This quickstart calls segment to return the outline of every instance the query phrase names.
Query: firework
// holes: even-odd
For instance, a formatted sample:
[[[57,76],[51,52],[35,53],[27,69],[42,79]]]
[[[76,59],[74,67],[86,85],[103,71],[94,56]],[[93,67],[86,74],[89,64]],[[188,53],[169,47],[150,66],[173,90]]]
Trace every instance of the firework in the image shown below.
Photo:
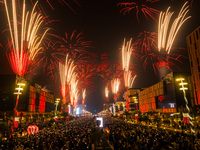
[[[188,2],[186,2],[182,7],[179,13],[177,18],[176,18],[172,24],[171,28],[169,32],[168,37],[167,35],[170,21],[173,14],[173,12],[169,12],[170,7],[168,8],[166,12],[161,12],[159,17],[158,30],[158,49],[160,52],[162,48],[163,49],[168,53],[170,53],[170,51],[174,42],[176,36],[179,30],[185,21],[189,19],[192,16],[188,16],[186,19],[185,17],[187,14],[189,10],[188,9],[189,6],[186,6]]]
[[[175,52],[179,49],[183,49],[184,48],[176,47],[172,48],[173,53],[172,53],[168,54],[164,51],[160,51],[159,53],[157,46],[157,37],[158,39],[157,33],[153,32],[145,31],[139,34],[137,39],[135,43],[134,42],[135,49],[139,50],[136,52],[139,53],[141,61],[143,62],[143,67],[146,71],[147,64],[150,63],[151,63],[155,73],[157,76],[157,72],[161,67],[165,67],[170,70],[171,70],[171,67],[174,66],[179,69],[181,69],[174,63],[177,62],[182,63],[179,59],[184,56],[181,55],[177,53],[174,53]]]
[[[74,71],[76,66],[74,65],[74,61],[68,57],[68,54],[66,57],[65,65],[63,65],[63,64],[59,62],[59,70],[61,85],[61,92],[63,99],[63,104],[67,103],[66,102],[65,100],[67,93],[68,86],[66,86],[70,84],[70,81],[74,75]]]
[[[62,42],[61,47],[56,50],[61,51],[66,54],[66,53],[70,53],[73,59],[77,59],[76,58],[80,59],[80,58],[83,54],[87,53],[86,50],[86,48],[92,47],[91,45],[92,41],[85,41],[83,35],[83,31],[77,34],[76,35],[76,30],[74,30],[70,36],[66,31],[65,34],[65,38],[62,38]]]
[[[109,99],[108,100],[109,93],[108,84],[106,84],[105,91],[105,95],[107,102]]]
[[[85,102],[86,93],[86,89],[83,89],[82,92],[82,104],[86,103]]]
[[[125,87],[130,88],[132,88],[133,83],[135,79],[137,76],[138,75],[134,75],[134,77],[133,78],[130,70],[129,71],[125,71],[124,74],[124,80],[125,84],[124,82],[125,86]]]
[[[111,82],[112,93],[115,94],[117,94],[119,89],[120,81],[120,79],[118,78],[114,78]]]
[[[74,72],[74,73],[71,79],[70,84],[70,96],[71,104],[74,106],[76,106],[77,102],[77,99],[79,95],[78,84],[78,80],[77,73]]]
[[[12,0],[12,10],[13,14],[12,23],[10,18],[9,11],[7,6],[7,2],[6,0],[4,1],[5,5],[8,22],[10,32],[11,40],[8,44],[9,44],[10,54],[9,52],[7,53],[8,59],[12,68],[15,73],[21,76],[24,76],[27,72],[29,66],[34,59],[37,54],[41,49],[40,45],[48,29],[43,33],[41,37],[37,35],[39,28],[43,21],[42,18],[41,14],[39,14],[35,12],[35,8],[37,4],[37,1],[35,4],[29,17],[29,12],[26,12],[26,9],[25,0],[23,2],[23,7],[21,19],[22,19],[21,25],[21,29],[19,30],[18,28],[19,22],[17,19],[16,1]],[[19,34],[20,32],[21,30],[21,34]],[[19,36],[21,37],[19,40]],[[30,17],[29,21],[28,20]]]
[[[154,15],[156,14],[159,15],[159,11],[153,8],[146,6],[148,5],[141,4],[141,2],[136,2],[138,3],[134,2],[122,2],[117,5],[121,6],[125,6],[120,12],[120,13],[123,12],[125,12],[122,14],[129,13],[131,10],[136,9],[136,17],[139,23],[139,12],[142,12],[147,20],[148,20],[148,19],[147,15],[152,18],[155,22],[157,22]],[[157,1],[160,1],[158,0],[146,0],[146,2],[153,3]]]
[[[126,46],[125,43],[125,38],[124,41],[122,48],[122,65],[124,72],[124,83],[126,88],[128,88],[132,87],[132,85],[136,77],[137,76],[132,77],[131,72],[129,69],[130,62],[130,58],[133,50],[131,46],[132,39],[126,43],[128,44]]]
[[[96,54],[92,53],[92,54],[87,53],[85,54],[90,54],[84,59],[77,60],[76,65],[77,63],[77,68],[76,70],[78,74],[79,82],[79,89],[84,89],[86,88],[88,92],[92,92],[90,91],[94,90],[94,80],[97,73],[97,67],[96,58]]]
[[[128,44],[125,44],[125,40],[124,38],[124,42],[122,46],[122,67],[124,71],[128,71],[129,69],[130,60],[132,51],[132,49],[131,45],[132,39],[129,39],[131,40],[126,43]]]

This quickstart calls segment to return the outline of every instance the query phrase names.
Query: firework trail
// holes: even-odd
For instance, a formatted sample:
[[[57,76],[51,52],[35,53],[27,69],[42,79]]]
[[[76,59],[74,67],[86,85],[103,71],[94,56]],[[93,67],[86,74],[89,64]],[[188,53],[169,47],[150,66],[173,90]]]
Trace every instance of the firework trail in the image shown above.
[[[171,28],[169,32],[168,37],[167,35],[170,21],[172,16],[174,12],[169,12],[170,7],[168,8],[166,12],[161,12],[159,17],[158,30],[158,49],[160,52],[162,48],[163,49],[168,53],[170,53],[170,51],[174,42],[176,36],[179,30],[185,21],[189,19],[192,16],[190,16],[186,18],[185,17],[189,10],[188,9],[189,6],[186,6],[188,2],[186,2],[182,7],[179,13],[177,18],[176,18],[172,24]]]
[[[86,93],[86,89],[83,89],[82,92],[82,104],[86,103],[85,102]]]
[[[113,94],[117,94],[119,89],[120,81],[120,79],[118,78],[114,78],[111,82],[112,92]]]
[[[17,19],[16,1],[12,0],[12,15],[13,13],[12,24],[11,21],[7,4],[7,0],[4,1],[5,5],[8,22],[10,33],[11,39],[12,40],[8,42],[8,46],[10,50],[11,51],[7,53],[8,59],[12,68],[15,73],[21,76],[23,76],[26,74],[30,64],[31,64],[38,52],[42,49],[40,45],[48,29],[47,28],[40,38],[37,33],[43,21],[42,18],[41,14],[39,14],[35,12],[35,8],[37,4],[37,1],[35,4],[31,12],[29,17],[29,12],[26,12],[26,9],[25,0],[23,1],[22,16],[21,15],[22,22],[20,23]],[[21,24],[21,29],[19,30],[18,28],[19,24]],[[21,34],[19,34],[20,32],[21,30]],[[19,40],[19,36],[21,37]],[[29,21],[28,20],[30,17]]]
[[[125,44],[125,40],[124,38],[124,42],[122,46],[122,67],[124,71],[124,83],[126,88],[132,87],[132,85],[136,77],[137,76],[132,77],[131,71],[129,70],[130,60],[133,49],[133,47],[131,47],[131,45],[132,39],[129,39],[131,40],[126,43],[128,44]]]
[[[153,68],[156,75],[157,75],[157,71],[162,67],[166,67],[167,69],[172,70],[171,67],[171,66],[175,66],[176,68],[181,69],[174,63],[177,62],[182,63],[179,59],[185,56],[179,55],[181,54],[173,53],[175,52],[179,49],[183,49],[184,48],[177,47],[173,47],[172,50],[173,51],[172,53],[168,54],[164,51],[159,52],[158,49],[157,44],[157,40],[158,38],[157,33],[153,32],[145,31],[139,34],[137,39],[135,43],[134,44],[135,49],[136,49],[140,50],[136,53],[140,53],[141,57],[140,56],[142,63],[143,61],[143,67],[145,71],[147,66],[147,65],[150,61],[151,63]]]
[[[128,71],[129,69],[130,60],[131,56],[133,50],[131,46],[132,39],[129,39],[131,40],[126,43],[128,44],[125,44],[125,40],[124,38],[124,42],[122,46],[122,67],[124,71]]]
[[[71,82],[70,82],[73,76],[74,76],[74,72],[76,65],[75,67],[74,62],[72,59],[71,60],[67,54],[65,64],[64,66],[63,64],[59,62],[59,70],[61,85],[61,92],[63,99],[63,104],[67,103],[66,102],[66,99],[65,99],[67,95],[68,89],[68,84],[69,86]]]
[[[77,104],[77,100],[79,95],[78,84],[78,80],[77,73],[74,72],[74,73],[71,79],[70,84],[70,96],[71,104],[74,106],[78,105]]]
[[[108,97],[109,95],[108,83],[107,85],[106,83],[105,89],[105,93],[106,101],[109,101]]]
[[[133,84],[134,81],[137,76],[138,75],[134,75],[134,77],[132,77],[132,74],[130,70],[129,71],[125,71],[124,74],[124,80],[125,84],[124,82],[125,86],[125,87],[129,88],[127,89],[132,88]]]
[[[157,22],[154,15],[155,14],[159,15],[160,11],[157,10],[153,8],[146,6],[148,5],[142,4],[145,2],[141,3],[141,0],[140,0],[136,2],[124,2],[118,3],[118,6],[124,6],[123,10],[122,8],[120,12],[120,13],[123,12],[125,12],[122,14],[129,13],[131,10],[136,9],[136,17],[138,21],[139,22],[140,22],[139,19],[139,12],[142,12],[147,20],[148,20],[148,16],[152,18],[155,22]],[[153,3],[158,1],[160,0],[146,0],[146,3]]]

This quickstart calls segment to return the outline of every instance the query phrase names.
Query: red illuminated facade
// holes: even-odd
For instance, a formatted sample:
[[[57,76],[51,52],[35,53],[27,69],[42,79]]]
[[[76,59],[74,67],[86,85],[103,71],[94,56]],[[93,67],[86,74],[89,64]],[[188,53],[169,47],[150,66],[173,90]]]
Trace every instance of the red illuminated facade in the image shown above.
[[[196,105],[200,105],[200,27],[199,27],[196,29],[190,34],[186,37],[187,42],[187,46],[189,58],[191,73],[193,85],[194,92],[195,102]]]
[[[20,94],[17,109],[19,115],[21,111],[25,114],[37,114],[41,113],[43,114],[47,112],[52,112],[50,111],[55,110],[55,104],[54,106],[55,97],[54,93],[45,91],[41,89],[41,86],[28,80],[24,79],[26,82],[21,95]],[[0,77],[0,114],[6,113],[14,110],[16,98],[18,96],[13,94],[15,92],[16,84],[16,80],[18,79],[18,75],[12,74],[1,74]]]

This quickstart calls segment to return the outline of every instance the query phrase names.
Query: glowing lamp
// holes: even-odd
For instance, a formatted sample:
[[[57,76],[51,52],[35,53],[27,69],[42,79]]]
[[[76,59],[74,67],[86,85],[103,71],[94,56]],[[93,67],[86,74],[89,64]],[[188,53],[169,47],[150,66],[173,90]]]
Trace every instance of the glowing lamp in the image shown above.
[[[188,88],[184,87],[182,88],[179,89],[181,90],[188,90]]]
[[[33,135],[37,133],[39,129],[38,126],[34,125],[30,125],[29,127],[28,125],[27,131],[30,136],[32,134]]]
[[[188,85],[188,83],[179,83],[179,85]]]
[[[176,81],[182,81],[186,79],[183,78],[180,78],[176,79]]]

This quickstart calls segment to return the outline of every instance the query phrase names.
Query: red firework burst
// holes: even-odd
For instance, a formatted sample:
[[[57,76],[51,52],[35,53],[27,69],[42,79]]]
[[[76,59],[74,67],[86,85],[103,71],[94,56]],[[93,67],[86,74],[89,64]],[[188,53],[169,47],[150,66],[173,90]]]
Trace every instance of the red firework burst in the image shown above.
[[[55,82],[57,81],[58,73],[58,64],[59,62],[64,63],[65,57],[67,55],[61,52],[57,51],[57,49],[60,45],[62,43],[58,40],[62,38],[60,37],[50,33],[48,33],[46,37],[44,39],[42,43],[43,45],[43,50],[39,53],[38,54],[37,59],[36,59],[31,67],[33,67],[29,70],[34,71],[42,62],[43,66],[43,75],[46,76],[50,76],[50,80],[55,80]]]
[[[92,53],[91,53],[87,56],[87,60],[83,61],[84,60],[78,61],[76,69],[77,69],[78,76],[79,80],[79,88],[81,89],[85,89],[86,87],[87,91],[92,92],[90,91],[94,90],[94,79],[97,73],[97,69],[96,58],[97,57],[96,54]]]
[[[147,20],[148,20],[148,16],[152,18],[156,23],[158,21],[155,18],[155,14],[159,15],[160,11],[157,10],[153,8],[146,6],[148,5],[143,4],[144,2],[145,1],[141,2],[141,0],[134,0],[138,2],[124,2],[118,3],[118,6],[124,6],[123,10],[122,8],[120,12],[120,13],[123,12],[123,14],[128,13],[132,10],[135,9],[136,9],[136,17],[138,21],[139,22],[140,22],[139,19],[139,13],[142,12]],[[153,3],[158,1],[160,0],[146,0],[147,3]]]
[[[157,76],[157,70],[159,70],[159,68],[164,67],[169,68],[167,69],[171,70],[171,67],[174,66],[180,69],[175,63],[176,62],[182,63],[179,59],[180,57],[184,57],[184,56],[177,54],[173,54],[173,52],[168,54],[165,52],[158,52],[157,43],[156,45],[157,39],[157,33],[153,32],[145,31],[138,35],[138,39],[136,41],[134,45],[138,49],[140,50],[141,55],[141,59],[143,63],[143,68],[146,70],[147,65],[149,62],[150,61],[153,67],[155,73]],[[174,51],[180,49],[184,49],[176,47],[171,50]]]
[[[109,55],[105,53],[101,55],[102,63],[98,65],[98,75],[102,77],[105,82],[107,82],[113,79],[114,78],[120,78],[120,80],[123,76],[122,63],[121,65],[120,61],[115,61],[115,62],[111,64],[109,60],[108,61],[108,57]]]
[[[77,34],[76,35],[76,30],[74,30],[70,36],[69,36],[67,32],[65,32],[65,38],[62,38],[62,43],[58,49],[57,50],[62,52],[66,54],[69,53],[72,57],[74,61],[74,58],[80,58],[82,55],[79,54],[83,54],[87,53],[87,48],[92,48],[91,43],[93,42],[91,41],[84,41],[84,37],[81,35],[83,35],[83,31]]]

